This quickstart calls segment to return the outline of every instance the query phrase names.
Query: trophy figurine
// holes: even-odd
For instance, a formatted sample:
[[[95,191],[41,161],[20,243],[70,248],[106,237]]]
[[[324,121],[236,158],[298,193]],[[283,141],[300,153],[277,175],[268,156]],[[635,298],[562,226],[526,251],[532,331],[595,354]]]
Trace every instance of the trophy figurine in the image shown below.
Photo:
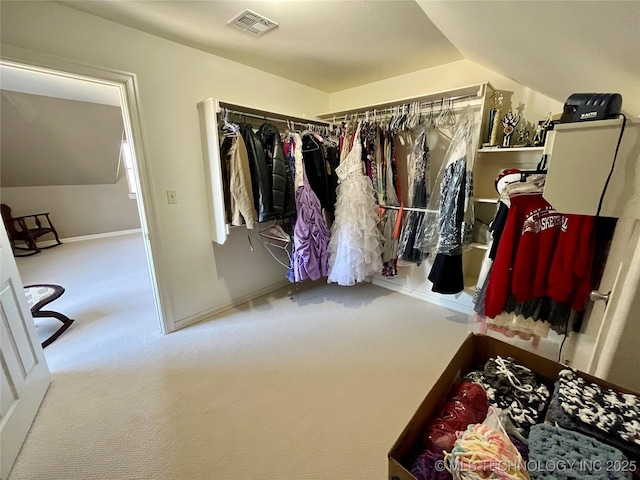
[[[512,114],[514,112],[509,111],[502,120],[504,135],[502,147],[509,148],[511,141],[511,137],[514,131],[516,126],[520,120],[520,116]]]
[[[517,140],[516,147],[525,147],[530,146],[530,136],[529,132],[526,127],[526,126],[523,121],[523,123],[521,126],[518,130],[519,135]]]
[[[503,96],[501,92],[495,91],[492,96],[493,106],[489,113],[489,125],[488,146],[496,146],[498,133],[499,120],[503,102]]]
[[[543,146],[545,143],[547,131],[551,128],[552,121],[551,116],[551,112],[550,111],[545,120],[539,121],[536,130],[533,141],[533,146]]]

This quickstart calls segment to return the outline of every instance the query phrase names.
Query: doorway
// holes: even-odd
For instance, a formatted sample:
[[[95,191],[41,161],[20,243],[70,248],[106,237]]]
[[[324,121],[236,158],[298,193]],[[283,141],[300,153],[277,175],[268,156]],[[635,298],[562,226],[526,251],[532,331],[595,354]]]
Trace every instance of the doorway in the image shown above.
[[[156,249],[151,240],[152,236],[150,232],[155,231],[154,211],[147,166],[141,133],[135,77],[129,74],[72,65],[49,59],[35,64],[3,58],[0,62],[2,73],[2,89],[29,94],[75,101],[118,106],[120,110],[124,142],[131,160],[126,164],[119,156],[118,163],[120,169],[118,177],[129,189],[127,202],[134,202],[137,210],[140,244],[137,250],[144,258],[150,282],[155,320],[161,333],[167,333],[163,304],[157,279],[157,260],[154,255]],[[111,235],[106,234],[94,236],[102,239]],[[52,249],[43,254],[52,253],[58,249]],[[90,242],[77,242],[86,244]]]

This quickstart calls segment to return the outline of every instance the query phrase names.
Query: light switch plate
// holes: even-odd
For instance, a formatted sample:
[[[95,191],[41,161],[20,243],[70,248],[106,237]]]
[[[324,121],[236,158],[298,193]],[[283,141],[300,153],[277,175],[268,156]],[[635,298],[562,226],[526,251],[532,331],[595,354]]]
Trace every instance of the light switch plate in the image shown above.
[[[177,196],[176,191],[168,190],[167,191],[167,199],[169,204],[177,204]]]

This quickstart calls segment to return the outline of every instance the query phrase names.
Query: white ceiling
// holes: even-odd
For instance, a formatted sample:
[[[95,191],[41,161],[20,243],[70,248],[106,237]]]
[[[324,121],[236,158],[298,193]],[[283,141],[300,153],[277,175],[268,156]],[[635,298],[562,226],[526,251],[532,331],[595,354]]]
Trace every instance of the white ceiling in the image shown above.
[[[623,108],[635,114],[640,113],[640,1],[453,1],[415,0],[293,1],[143,1],[131,0],[109,1],[74,1],[60,2],[83,11],[236,61],[329,92],[333,92],[410,72],[467,58],[561,102],[574,92],[620,92],[623,96]],[[260,38],[239,31],[226,23],[247,7],[281,24],[278,28]]]
[[[66,5],[180,43],[194,47],[327,92],[332,92],[463,59],[459,51],[441,34],[414,0],[358,1],[144,1],[126,0],[122,1],[62,1]],[[226,23],[247,8],[280,24],[277,28],[261,37],[256,37],[228,25]]]
[[[556,1],[550,2],[528,1],[493,2],[461,1],[417,1],[433,22],[456,47],[469,59],[563,103],[570,94],[581,92],[617,92],[623,95],[623,109],[640,115],[640,1]]]
[[[16,67],[6,64],[0,64],[0,89],[4,90],[65,99],[115,106],[120,107],[119,89],[117,87],[71,78],[67,76],[44,72],[24,67]]]

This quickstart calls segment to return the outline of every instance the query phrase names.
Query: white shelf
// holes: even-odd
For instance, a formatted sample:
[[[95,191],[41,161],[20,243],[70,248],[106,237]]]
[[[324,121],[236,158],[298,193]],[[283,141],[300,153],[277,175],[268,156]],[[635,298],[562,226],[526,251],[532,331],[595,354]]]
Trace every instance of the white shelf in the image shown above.
[[[543,145],[539,147],[513,147],[509,148],[489,147],[485,147],[477,150],[480,153],[495,153],[518,152],[542,152],[544,149]]]
[[[485,250],[488,250],[489,246],[489,245],[481,243],[474,242],[470,244],[470,247],[473,248]]]
[[[497,204],[498,202],[498,198],[474,198],[474,202],[479,203],[486,203]]]

